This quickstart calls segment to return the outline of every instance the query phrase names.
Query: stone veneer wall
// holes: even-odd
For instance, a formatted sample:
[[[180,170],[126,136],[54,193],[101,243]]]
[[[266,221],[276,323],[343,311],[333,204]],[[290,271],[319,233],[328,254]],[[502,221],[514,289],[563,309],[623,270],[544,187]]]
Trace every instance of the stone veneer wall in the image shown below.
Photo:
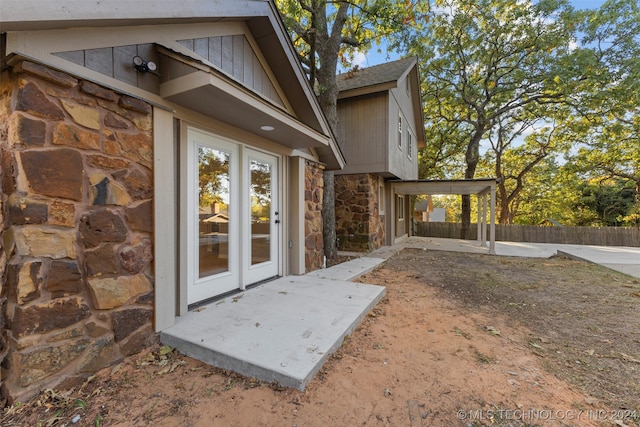
[[[379,178],[372,174],[356,174],[352,175],[335,175],[335,195],[336,233],[339,243],[339,250],[365,252],[380,248],[384,243],[385,236],[384,217],[379,215]]]
[[[0,293],[2,301],[2,336],[0,351],[2,374],[2,395],[10,401],[27,398],[45,387],[67,387],[77,384],[99,369],[138,351],[157,340],[152,325],[154,293],[152,271],[152,109],[147,103],[25,60],[2,73],[0,91],[0,144],[2,153],[3,250],[0,255],[7,263]]]
[[[8,337],[6,329],[6,300],[5,292],[7,257],[4,248],[4,218],[4,210],[7,198],[4,191],[0,191],[0,385],[1,386],[4,379],[4,371],[2,367],[9,350],[8,343]],[[9,102],[9,98],[5,96],[4,79],[5,75],[0,74],[0,146],[7,138],[7,121]],[[4,180],[4,165],[2,151],[0,151],[0,189]],[[3,408],[6,401],[3,397],[0,387],[0,410]]]
[[[317,270],[323,266],[324,256],[323,226],[322,215],[323,191],[324,186],[323,175],[324,168],[319,164],[310,161],[306,161],[305,176],[305,266],[306,272]]]

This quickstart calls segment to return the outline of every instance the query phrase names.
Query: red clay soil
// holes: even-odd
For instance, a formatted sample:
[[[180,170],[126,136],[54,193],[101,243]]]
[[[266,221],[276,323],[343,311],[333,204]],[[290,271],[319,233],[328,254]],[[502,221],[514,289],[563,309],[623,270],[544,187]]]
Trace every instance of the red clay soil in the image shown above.
[[[405,250],[360,281],[387,286],[387,295],[303,392],[274,386],[215,369],[160,346],[129,358],[119,365],[104,370],[82,388],[64,395],[62,391],[50,391],[25,404],[4,410],[1,426],[32,425],[125,426],[484,426],[640,426],[640,318],[640,281],[607,270],[565,259],[536,260],[412,250]],[[578,316],[563,316],[586,307],[583,296],[606,286],[619,293],[607,293],[608,306],[592,316],[604,316],[600,324],[605,325],[607,317],[625,318],[626,326],[616,333],[616,342],[598,342],[610,332],[591,330],[593,343],[586,341],[579,324],[591,325]],[[563,290],[574,294],[550,300],[561,276]],[[600,368],[609,373],[609,383]]]

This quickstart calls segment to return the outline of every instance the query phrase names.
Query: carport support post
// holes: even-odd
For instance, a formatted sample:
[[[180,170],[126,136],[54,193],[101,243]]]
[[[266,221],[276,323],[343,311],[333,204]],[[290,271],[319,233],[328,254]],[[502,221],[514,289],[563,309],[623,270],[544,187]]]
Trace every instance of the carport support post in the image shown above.
[[[495,225],[496,213],[495,215],[496,207],[496,186],[495,182],[491,184],[490,218],[490,243],[489,254],[496,254],[495,247]]]
[[[482,215],[481,200],[482,196],[479,194],[477,194],[477,201],[478,205],[477,214],[477,241],[482,244],[482,229],[481,225],[482,219]]]
[[[487,246],[486,241],[486,225],[487,203],[487,193],[478,194],[478,230],[478,240],[483,248]]]

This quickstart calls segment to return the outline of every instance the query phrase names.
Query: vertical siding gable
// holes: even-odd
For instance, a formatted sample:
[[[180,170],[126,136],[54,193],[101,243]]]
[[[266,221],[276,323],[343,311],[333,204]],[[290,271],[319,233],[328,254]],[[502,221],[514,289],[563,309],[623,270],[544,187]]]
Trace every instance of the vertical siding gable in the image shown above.
[[[204,59],[226,74],[250,89],[266,97],[280,106],[285,106],[268,74],[263,67],[258,57],[253,50],[251,45],[243,34],[193,39],[177,40],[178,43]]]
[[[160,83],[188,74],[196,70],[192,67],[182,66],[175,61],[159,63],[161,60],[155,44],[148,44],[129,45],[69,51],[53,52],[55,56],[147,91],[158,94]],[[194,55],[207,61],[215,67],[246,87],[263,96],[284,109],[285,105],[269,75],[244,34],[233,35],[177,40],[180,45],[194,53]],[[139,56],[148,61],[152,61],[159,65],[159,75],[138,72],[133,66],[133,56]]]
[[[137,45],[128,45],[93,49],[77,50],[72,51],[54,52],[53,55],[91,70],[127,83],[153,93],[159,93],[159,76],[149,73],[140,73],[136,71],[133,65],[133,56],[140,56],[148,61],[158,62],[158,56],[154,44],[145,43]]]

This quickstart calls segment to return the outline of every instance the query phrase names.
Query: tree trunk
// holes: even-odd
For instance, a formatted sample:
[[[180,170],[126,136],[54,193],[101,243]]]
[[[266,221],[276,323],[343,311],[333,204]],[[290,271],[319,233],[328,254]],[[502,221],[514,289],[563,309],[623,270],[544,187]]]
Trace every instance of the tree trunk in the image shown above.
[[[479,151],[480,141],[482,137],[482,128],[475,131],[469,143],[465,157],[466,164],[465,179],[474,179],[476,168],[480,158]],[[462,195],[461,224],[461,233],[460,238],[463,239],[471,240],[470,226],[471,222],[471,199],[470,195]]]
[[[312,2],[314,10],[312,24],[315,31],[313,46],[318,60],[315,64],[316,57],[311,58],[314,70],[315,81],[311,79],[311,84],[318,92],[318,99],[320,107],[324,113],[331,131],[335,133],[338,121],[337,110],[338,85],[336,79],[338,56],[342,42],[342,31],[347,19],[351,4],[343,1],[336,2],[337,12],[330,29],[327,25],[327,2]],[[335,188],[333,171],[325,171],[323,175],[324,181],[323,204],[322,208],[323,226],[324,253],[327,258],[333,258],[337,256],[336,237],[335,208]]]
[[[335,258],[337,255],[336,234],[335,211],[335,190],[334,171],[325,171],[323,175],[324,182],[323,203],[322,209],[323,227],[324,253],[327,258]]]
[[[337,47],[333,47],[328,54],[325,50],[330,47],[326,45],[318,49],[322,65],[317,71],[317,78],[320,89],[318,99],[320,106],[324,113],[331,130],[335,132],[338,120],[337,115],[337,104],[338,88],[336,80],[337,58]],[[337,257],[336,234],[335,209],[335,184],[333,171],[324,171],[324,183],[323,202],[322,211],[323,225],[324,253],[327,258],[333,258]],[[334,49],[336,53],[331,53]]]

